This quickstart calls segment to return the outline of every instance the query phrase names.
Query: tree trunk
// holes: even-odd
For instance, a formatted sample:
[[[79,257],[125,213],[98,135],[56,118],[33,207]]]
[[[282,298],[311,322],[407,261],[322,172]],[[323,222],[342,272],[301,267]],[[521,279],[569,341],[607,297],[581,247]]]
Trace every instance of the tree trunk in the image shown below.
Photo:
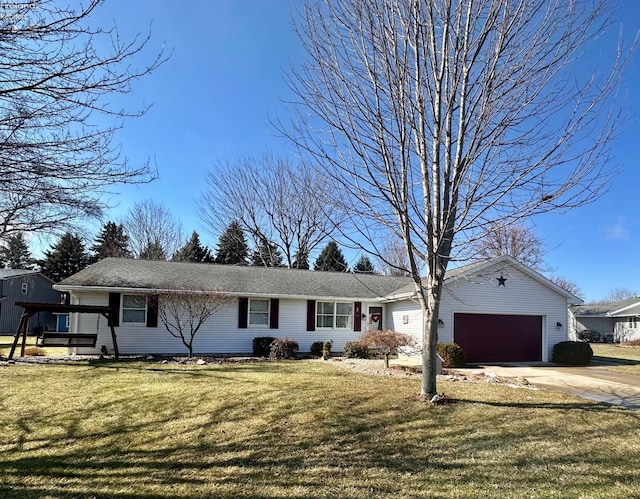
[[[385,368],[388,369],[389,367],[389,353],[385,353],[384,355],[385,361]]]
[[[418,294],[421,305],[423,316],[422,366],[421,391],[421,396],[430,398],[437,394],[436,375],[438,320],[440,299],[442,287],[442,283],[436,278],[427,278],[428,284],[426,290],[421,290]]]

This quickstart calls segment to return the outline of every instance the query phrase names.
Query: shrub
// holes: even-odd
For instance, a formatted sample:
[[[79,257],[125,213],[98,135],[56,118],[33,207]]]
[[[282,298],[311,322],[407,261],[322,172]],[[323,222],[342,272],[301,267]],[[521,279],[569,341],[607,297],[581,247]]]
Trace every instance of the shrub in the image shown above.
[[[634,340],[626,341],[622,343],[622,346],[626,347],[630,347],[634,348],[636,347],[640,347],[640,339],[636,339]]]
[[[291,359],[295,359],[298,353],[299,345],[297,341],[285,338],[286,339],[276,339],[271,343],[269,357],[272,360]]]
[[[348,358],[353,358],[366,359],[370,357],[369,347],[365,345],[358,341],[351,341],[345,343],[344,348],[344,356]]]
[[[588,365],[592,359],[593,353],[591,346],[587,343],[583,342],[563,341],[555,345],[553,349],[552,362],[560,364],[571,365]]]
[[[263,337],[255,337],[252,342],[253,351],[253,355],[257,357],[269,357],[270,353],[270,347],[272,343],[277,338],[269,336]]]
[[[601,342],[602,338],[600,332],[591,330],[584,330],[577,333],[577,336],[580,341],[585,341],[590,343],[597,342]]]
[[[312,343],[310,349],[310,354],[315,357],[321,357],[324,359],[330,357],[333,340],[327,341],[317,341]]]
[[[27,356],[46,356],[46,350],[42,348],[38,347],[27,347],[26,349],[25,347],[24,355]]]
[[[457,343],[437,343],[437,352],[443,361],[443,367],[447,368],[458,367],[464,367],[466,363],[466,354],[462,348]]]

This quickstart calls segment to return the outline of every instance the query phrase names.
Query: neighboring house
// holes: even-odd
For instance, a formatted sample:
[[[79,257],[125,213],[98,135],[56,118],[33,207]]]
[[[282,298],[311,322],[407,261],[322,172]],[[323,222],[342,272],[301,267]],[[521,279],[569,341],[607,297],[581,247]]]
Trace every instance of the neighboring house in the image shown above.
[[[622,342],[640,339],[640,297],[632,297],[621,301],[609,304],[572,306],[570,309],[571,321],[570,338],[579,340],[579,333],[586,330],[599,332],[602,341]]]
[[[0,334],[15,334],[19,324],[23,311],[21,307],[15,305],[15,302],[48,302],[57,303],[60,299],[60,292],[53,289],[53,281],[37,271],[28,270],[0,269]],[[36,328],[46,328],[51,329],[55,328],[55,321],[52,314],[42,312],[34,316],[30,322],[30,330],[32,331]]]
[[[85,305],[112,305],[119,318],[116,329],[119,349],[121,354],[163,353],[180,353],[185,351],[180,341],[171,336],[157,319],[154,312],[155,295],[160,290],[208,289],[222,291],[238,299],[217,313],[202,327],[195,340],[194,354],[251,354],[253,337],[268,336],[296,339],[302,352],[308,352],[312,341],[334,340],[333,351],[341,351],[347,341],[357,340],[364,331],[385,328],[413,335],[420,345],[422,316],[410,278],[363,274],[319,272],[273,268],[107,258],[56,284],[56,289],[70,293],[71,303]],[[439,342],[459,342],[466,351],[470,362],[548,360],[554,344],[567,339],[568,304],[581,302],[578,298],[510,257],[505,256],[486,262],[463,267],[449,271],[440,311]],[[103,345],[111,352],[113,347],[107,323],[93,316],[71,314],[70,326],[71,332],[98,333],[96,349],[78,349],[78,353],[99,353]]]

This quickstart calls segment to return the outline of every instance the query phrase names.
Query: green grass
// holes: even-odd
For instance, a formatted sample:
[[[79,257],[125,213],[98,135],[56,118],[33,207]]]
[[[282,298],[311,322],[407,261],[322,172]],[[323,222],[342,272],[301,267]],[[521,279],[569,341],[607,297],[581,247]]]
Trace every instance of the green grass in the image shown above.
[[[8,356],[14,341],[14,335],[0,335],[0,356]],[[47,356],[64,356],[68,354],[68,349],[65,347],[47,347],[45,350]],[[36,336],[27,336],[26,347],[31,347],[35,346],[36,340]],[[18,342],[14,356],[16,357],[20,355],[20,350],[22,338]]]
[[[439,388],[458,401],[454,405],[434,406],[413,400],[420,383],[415,379],[377,377],[353,373],[321,362],[300,361],[294,362],[196,366],[149,363],[107,362],[0,366],[0,498],[199,498],[203,497],[238,498],[501,497],[637,497],[640,493],[640,418],[638,413],[546,391],[533,391],[479,383],[440,383]]]
[[[622,347],[616,344],[591,344],[594,354],[594,360],[617,364],[613,366],[605,366],[604,368],[610,370],[630,374],[640,375],[640,348],[636,347],[632,348],[628,347]]]

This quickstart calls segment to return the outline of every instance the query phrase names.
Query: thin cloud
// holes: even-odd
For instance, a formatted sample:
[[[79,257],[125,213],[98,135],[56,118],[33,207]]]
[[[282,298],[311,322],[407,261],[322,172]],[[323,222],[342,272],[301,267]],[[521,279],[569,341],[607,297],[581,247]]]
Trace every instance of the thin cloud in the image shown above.
[[[625,240],[629,239],[629,232],[626,228],[624,222],[624,217],[619,217],[616,222],[613,226],[607,227],[603,230],[606,240]]]

